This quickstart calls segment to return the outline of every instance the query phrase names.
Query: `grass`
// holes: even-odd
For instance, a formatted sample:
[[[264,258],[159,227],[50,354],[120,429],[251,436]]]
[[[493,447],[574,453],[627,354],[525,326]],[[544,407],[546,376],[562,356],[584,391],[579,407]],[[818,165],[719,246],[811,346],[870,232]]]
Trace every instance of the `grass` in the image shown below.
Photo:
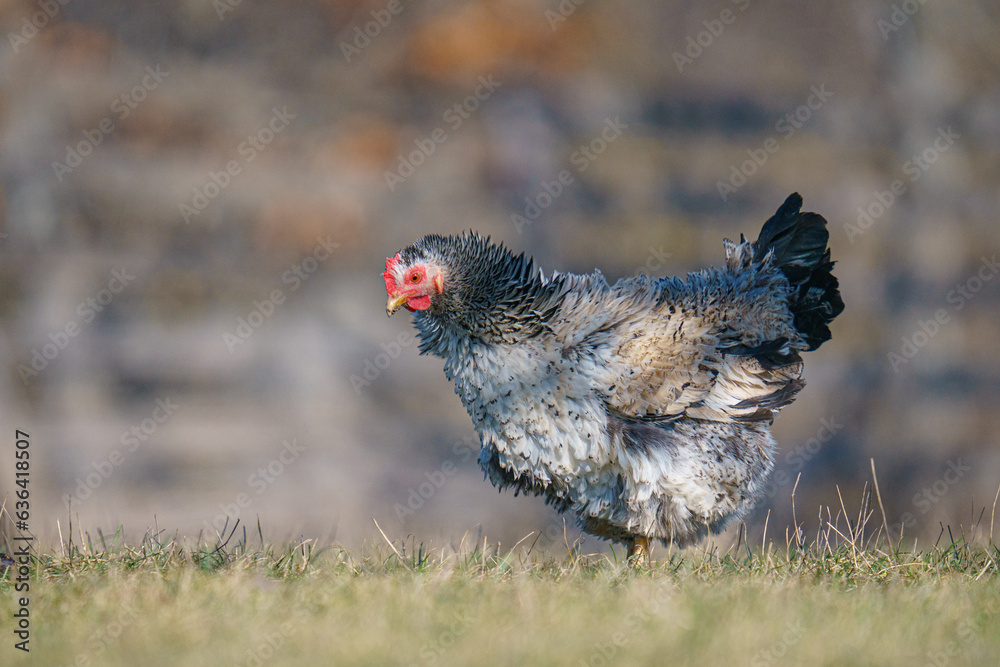
[[[631,568],[614,556],[582,554],[579,543],[536,554],[527,540],[509,549],[483,543],[430,549],[418,543],[376,542],[356,552],[304,542],[277,547],[235,528],[217,542],[185,541],[148,533],[138,544],[126,545],[120,535],[62,543],[56,553],[39,554],[31,562],[31,663],[49,665],[589,665],[983,665],[1000,664],[1000,551],[991,539],[956,538],[944,530],[938,544],[919,550],[887,541],[882,530],[868,530],[871,513],[861,512],[857,520],[832,515],[808,542],[800,535],[751,547],[743,540],[723,553],[713,547],[682,551],[658,549],[651,565]],[[16,608],[10,571],[0,579],[0,614],[6,628]],[[21,656],[5,630],[0,662],[13,665]]]

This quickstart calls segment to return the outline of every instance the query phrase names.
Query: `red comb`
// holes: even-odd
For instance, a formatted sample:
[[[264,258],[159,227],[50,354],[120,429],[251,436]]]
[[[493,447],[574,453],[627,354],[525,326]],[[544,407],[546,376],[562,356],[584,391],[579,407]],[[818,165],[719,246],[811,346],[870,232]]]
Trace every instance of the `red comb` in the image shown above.
[[[399,261],[399,255],[397,254],[396,256],[386,259],[386,268],[383,273],[387,294],[391,294],[398,290],[395,278],[393,274],[393,268]]]

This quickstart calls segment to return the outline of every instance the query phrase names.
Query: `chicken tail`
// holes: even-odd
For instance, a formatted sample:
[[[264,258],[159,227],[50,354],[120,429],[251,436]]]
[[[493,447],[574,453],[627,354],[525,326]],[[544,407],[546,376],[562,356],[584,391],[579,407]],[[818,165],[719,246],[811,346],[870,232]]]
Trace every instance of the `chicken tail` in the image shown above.
[[[834,265],[828,246],[829,234],[826,220],[819,214],[800,211],[803,201],[798,193],[791,194],[774,215],[766,222],[753,246],[753,261],[758,264],[768,258],[786,277],[794,290],[789,299],[789,306],[794,316],[794,324],[811,351],[832,337],[828,324],[845,309],[837,279],[831,272]]]

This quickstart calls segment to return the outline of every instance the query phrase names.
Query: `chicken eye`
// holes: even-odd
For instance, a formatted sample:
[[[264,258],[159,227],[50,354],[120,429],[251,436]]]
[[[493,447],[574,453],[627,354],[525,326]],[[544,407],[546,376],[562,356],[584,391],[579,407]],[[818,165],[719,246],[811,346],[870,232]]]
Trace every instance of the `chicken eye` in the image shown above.
[[[419,276],[416,272],[410,276],[410,282],[415,283],[419,282]]]

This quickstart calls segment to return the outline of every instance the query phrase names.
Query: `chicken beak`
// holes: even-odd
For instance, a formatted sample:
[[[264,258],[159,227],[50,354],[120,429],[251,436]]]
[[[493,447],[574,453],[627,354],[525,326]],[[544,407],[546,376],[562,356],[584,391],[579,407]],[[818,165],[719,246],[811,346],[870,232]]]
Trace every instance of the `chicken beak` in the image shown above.
[[[405,295],[398,295],[394,297],[390,296],[387,302],[386,310],[387,316],[391,317],[393,313],[405,304],[409,297]]]

